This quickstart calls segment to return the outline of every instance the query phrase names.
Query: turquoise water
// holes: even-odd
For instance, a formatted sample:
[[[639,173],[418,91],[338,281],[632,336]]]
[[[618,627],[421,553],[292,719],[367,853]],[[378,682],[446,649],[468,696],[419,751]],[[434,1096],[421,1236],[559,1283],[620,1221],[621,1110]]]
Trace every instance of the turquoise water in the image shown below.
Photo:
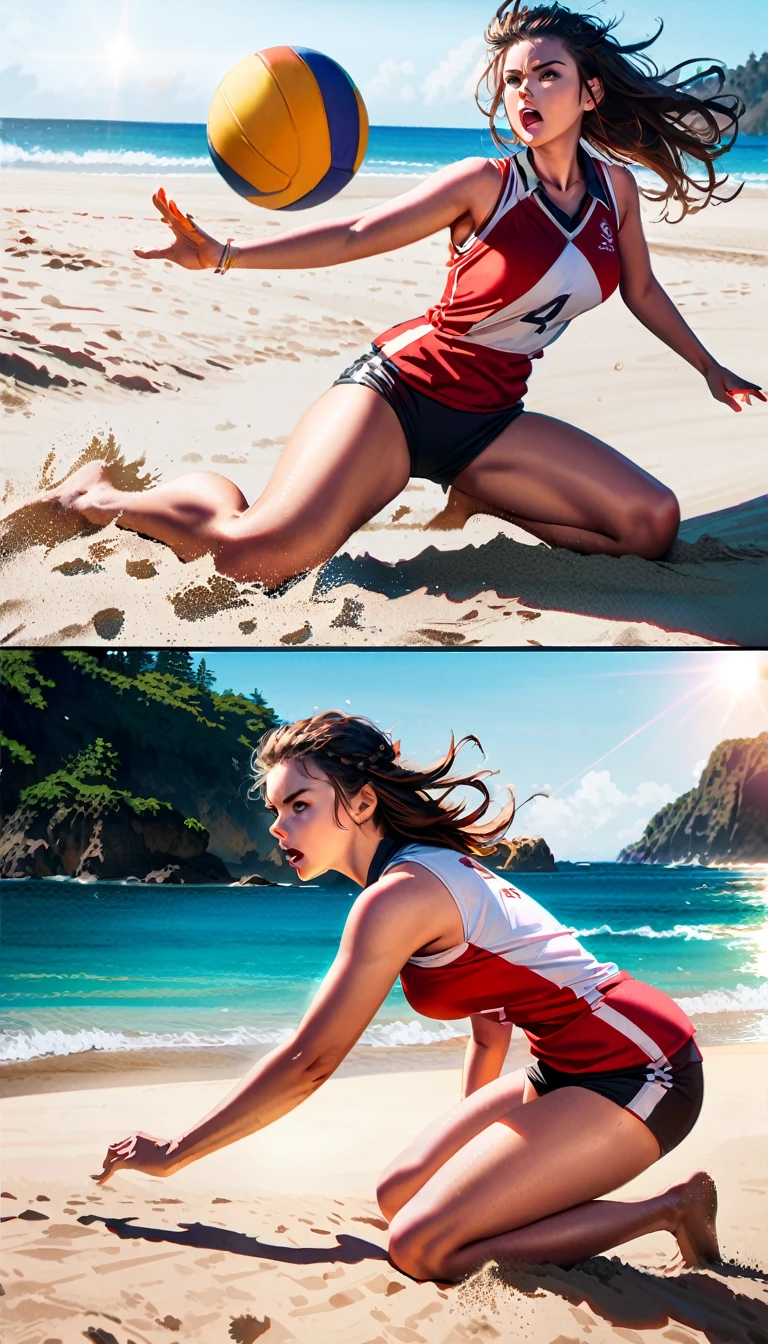
[[[148,887],[134,884],[35,881],[0,883],[0,988],[5,1004],[0,1041],[0,1060],[31,1060],[89,1050],[124,1051],[269,1044],[284,1038],[298,1023],[334,957],[344,920],[356,893],[315,888]],[[671,994],[701,1023],[719,1013],[720,1039],[748,1035],[768,1036],[768,873],[758,870],[637,867],[595,863],[587,867],[563,865],[555,873],[520,876],[519,884],[575,931],[599,960],[611,961]],[[361,1040],[364,1045],[394,1047],[452,1039],[466,1032],[463,1022],[441,1023],[418,1017],[407,1004],[397,984]]]
[[[179,174],[209,174],[215,172],[208,154],[205,125],[199,124],[6,118],[0,121],[0,166],[138,175],[164,179]],[[361,174],[419,176],[466,156],[496,153],[487,128],[467,129],[372,126],[367,153],[361,169]],[[755,186],[768,187],[768,136],[741,136],[735,148],[717,162],[718,169]]]

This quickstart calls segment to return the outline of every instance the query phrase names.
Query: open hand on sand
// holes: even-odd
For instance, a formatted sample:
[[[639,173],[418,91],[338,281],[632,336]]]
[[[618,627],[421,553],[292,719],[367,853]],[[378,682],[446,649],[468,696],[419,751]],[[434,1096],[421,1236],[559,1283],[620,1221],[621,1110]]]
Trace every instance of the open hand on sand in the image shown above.
[[[192,215],[183,215],[172,198],[169,202],[162,187],[153,195],[152,199],[164,222],[172,229],[174,236],[173,242],[165,248],[153,249],[134,249],[135,255],[143,259],[161,259],[173,262],[186,269],[211,269],[217,267],[224,245],[195,224]]]
[[[143,1132],[138,1132],[123,1140],[110,1145],[103,1161],[103,1169],[101,1173],[93,1174],[91,1178],[99,1184],[103,1184],[119,1169],[126,1168],[141,1171],[147,1174],[160,1177],[172,1174],[177,1167],[170,1155],[178,1146],[178,1140],[161,1140]]]
[[[715,364],[705,373],[706,381],[714,398],[728,405],[736,412],[740,412],[743,407],[741,403],[751,406],[751,397],[754,396],[757,400],[765,402],[768,398],[759,386],[741,378],[721,365]]]

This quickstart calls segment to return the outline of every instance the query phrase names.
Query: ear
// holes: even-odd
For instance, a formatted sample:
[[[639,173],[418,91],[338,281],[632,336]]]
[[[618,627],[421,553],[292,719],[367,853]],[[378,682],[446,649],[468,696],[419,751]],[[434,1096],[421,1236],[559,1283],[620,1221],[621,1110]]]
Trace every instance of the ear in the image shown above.
[[[370,820],[373,816],[378,805],[378,798],[375,791],[370,783],[366,782],[351,801],[351,814],[355,823],[361,825]]]
[[[604,89],[601,80],[597,77],[585,81],[590,94],[585,91],[586,98],[584,110],[589,111],[594,110],[602,101],[604,97]]]

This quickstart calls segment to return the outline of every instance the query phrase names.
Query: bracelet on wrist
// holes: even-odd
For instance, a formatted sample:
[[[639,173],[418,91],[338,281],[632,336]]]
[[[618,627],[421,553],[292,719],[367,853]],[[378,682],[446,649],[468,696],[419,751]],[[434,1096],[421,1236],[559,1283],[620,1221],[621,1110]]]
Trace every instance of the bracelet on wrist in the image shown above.
[[[227,241],[215,270],[215,274],[223,274],[234,265],[239,249],[232,249],[233,238],[229,238]]]

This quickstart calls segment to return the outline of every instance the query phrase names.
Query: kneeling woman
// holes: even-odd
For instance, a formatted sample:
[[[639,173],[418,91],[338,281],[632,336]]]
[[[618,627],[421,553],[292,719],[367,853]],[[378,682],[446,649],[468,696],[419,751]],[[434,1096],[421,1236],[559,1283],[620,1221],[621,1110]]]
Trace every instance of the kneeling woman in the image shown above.
[[[691,1023],[671,999],[608,963],[599,963],[545,908],[475,859],[491,851],[515,815],[512,801],[491,821],[483,821],[491,800],[483,772],[451,775],[458,748],[452,743],[444,758],[427,769],[401,762],[398,748],[369,721],[331,711],[270,732],[255,755],[256,782],[275,818],[270,830],[303,881],[335,869],[364,888],[349,913],[337,956],[305,1018],[289,1040],[264,1057],[213,1111],[178,1137],[163,1141],[140,1131],[108,1147],[99,1183],[123,1167],[162,1176],[266,1126],[297,1106],[331,1076],[376,1014],[399,974],[407,999],[418,1012],[438,1019],[472,1017],[463,1100],[426,1130],[382,1175],[377,1193],[390,1227],[390,1257],[400,1269],[418,1279],[456,1280],[488,1261],[573,1263],[654,1231],[667,1230],[677,1239],[683,1263],[691,1266],[718,1259],[714,1182],[702,1172],[646,1201],[603,1200],[684,1139],[698,1117],[702,1098],[702,1064]],[[527,1035],[535,1062],[527,1069],[499,1078],[513,1022]],[[468,813],[445,799],[455,787],[479,789],[483,800]]]

